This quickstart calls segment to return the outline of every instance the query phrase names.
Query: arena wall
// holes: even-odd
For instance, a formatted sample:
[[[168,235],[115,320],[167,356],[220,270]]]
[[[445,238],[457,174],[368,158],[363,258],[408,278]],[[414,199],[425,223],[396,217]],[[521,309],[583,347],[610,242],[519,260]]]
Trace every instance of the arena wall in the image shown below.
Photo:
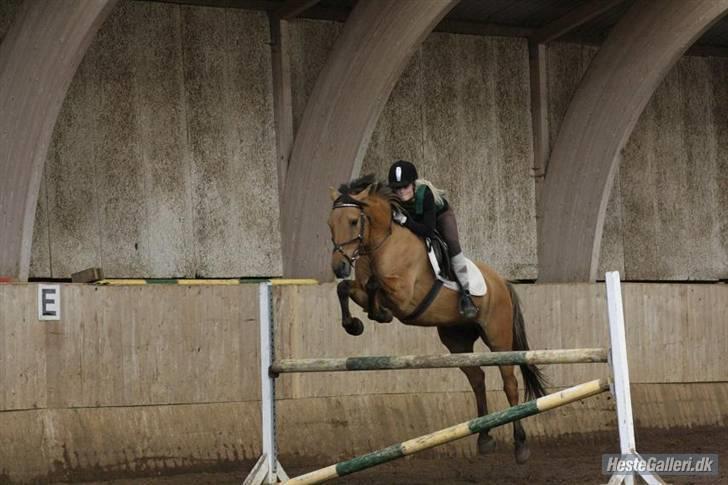
[[[617,268],[629,280],[706,280],[725,279],[728,274],[728,216],[725,209],[728,205],[728,131],[728,89],[724,81],[728,73],[728,59],[684,56],[670,71],[641,116],[622,154],[622,159],[608,205],[600,258],[600,273]],[[555,139],[559,126],[580,79],[597,51],[596,47],[555,43],[548,48],[549,112],[551,138]]]
[[[108,275],[129,277],[279,275],[281,266],[275,143],[268,22],[265,13],[237,9],[197,8],[150,2],[120,2],[99,32],[78,69],[57,122],[44,173],[35,226],[31,276],[64,277],[91,266],[102,266]]]
[[[214,287],[147,286],[141,287],[104,287],[62,284],[62,321],[42,323],[37,320],[37,285],[31,284],[0,285],[0,443],[0,481],[63,480],[201,469],[224,466],[244,470],[260,453],[257,287],[253,285]],[[468,419],[475,414],[474,399],[464,376],[456,369],[440,370],[283,375],[279,380],[279,445],[285,462],[327,462],[360,453]],[[728,425],[728,331],[723,321],[728,308],[728,285],[628,284],[624,286],[627,332],[636,423],[641,429]],[[446,353],[433,328],[370,323],[361,337],[350,337],[340,328],[334,285],[275,288],[277,356],[298,357]],[[608,343],[604,285],[519,285],[532,348],[568,348],[604,346]],[[527,419],[525,426],[531,440],[543,442],[568,434],[614,433],[617,448],[613,402],[605,396]],[[552,389],[607,375],[604,365],[580,365],[546,367]],[[497,369],[486,369],[490,410],[507,407]],[[465,440],[429,452],[438,455],[473,456],[475,440]],[[498,429],[494,436],[502,443],[510,442],[510,429]]]
[[[90,266],[101,266],[110,277],[205,277],[281,275],[282,269],[268,20],[263,12],[127,1],[120,3],[100,31],[78,71],[61,112],[46,165],[36,218],[31,276],[62,278]],[[537,279],[536,223],[527,45],[523,39],[432,33],[417,52],[391,96],[374,133],[361,171],[383,174],[393,158],[410,158],[419,164],[422,174],[447,190],[458,215],[464,250],[473,257],[488,261],[511,279]],[[601,256],[601,269],[620,269],[629,280],[711,280],[728,278],[728,118],[727,60],[719,58],[685,57],[667,77],[646,110],[627,146],[608,209]],[[298,124],[317,76],[343,24],[300,19],[290,24],[293,115]],[[548,56],[549,116],[552,139],[596,47],[551,43]],[[1,0],[0,39],[19,5],[18,0]]]

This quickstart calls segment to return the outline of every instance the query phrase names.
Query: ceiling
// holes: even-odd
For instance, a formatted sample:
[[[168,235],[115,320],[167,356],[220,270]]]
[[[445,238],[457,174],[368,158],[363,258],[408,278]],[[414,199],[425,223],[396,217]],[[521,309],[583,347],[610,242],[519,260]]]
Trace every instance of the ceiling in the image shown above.
[[[602,4],[614,5],[562,36],[559,40],[595,44],[601,43],[615,24],[636,0],[612,1],[606,0],[461,0],[435,30],[443,31],[487,35],[498,35],[527,37],[578,9],[585,9],[587,5]],[[287,3],[314,4],[298,16],[305,18],[313,18],[335,20],[344,20],[355,4],[357,0],[321,0],[317,1],[297,0],[140,0],[219,7],[275,11]],[[728,56],[728,16],[711,27],[698,41],[691,52],[695,54]]]

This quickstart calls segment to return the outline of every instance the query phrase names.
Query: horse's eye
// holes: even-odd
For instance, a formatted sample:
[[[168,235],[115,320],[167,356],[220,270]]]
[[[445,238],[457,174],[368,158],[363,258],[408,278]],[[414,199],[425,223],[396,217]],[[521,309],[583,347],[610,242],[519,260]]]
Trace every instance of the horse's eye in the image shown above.
[[[357,225],[358,221],[359,220],[355,219],[350,221],[350,225],[353,227]]]

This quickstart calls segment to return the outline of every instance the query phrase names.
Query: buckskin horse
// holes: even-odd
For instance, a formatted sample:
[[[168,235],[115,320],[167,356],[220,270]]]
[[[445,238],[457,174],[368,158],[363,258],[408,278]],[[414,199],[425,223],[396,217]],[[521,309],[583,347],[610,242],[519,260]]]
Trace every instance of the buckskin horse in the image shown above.
[[[472,297],[480,312],[473,321],[464,320],[458,312],[458,293],[445,288],[431,298],[436,279],[427,257],[424,242],[409,230],[392,221],[393,210],[399,210],[399,200],[389,187],[370,176],[362,177],[331,191],[333,205],[328,221],[334,246],[331,264],[337,278],[347,278],[355,269],[355,280],[344,279],[336,287],[341,306],[343,327],[350,335],[360,335],[364,328],[362,322],[350,314],[349,297],[366,311],[370,319],[383,323],[391,322],[394,316],[407,325],[436,326],[440,340],[453,353],[472,353],[474,344],[479,337],[492,351],[529,350],[519,299],[512,285],[486,264],[476,263],[485,278],[487,291],[483,297]],[[481,367],[462,367],[475,395],[478,417],[487,414],[485,376]],[[531,365],[519,365],[525,384],[527,400],[545,395],[545,381],[538,367]],[[499,366],[504,391],[511,406],[518,404],[518,384],[513,365]],[[519,421],[515,421],[513,428],[516,461],[523,464],[530,456],[524,429]],[[495,443],[487,430],[478,436],[478,453],[485,453],[495,448]]]

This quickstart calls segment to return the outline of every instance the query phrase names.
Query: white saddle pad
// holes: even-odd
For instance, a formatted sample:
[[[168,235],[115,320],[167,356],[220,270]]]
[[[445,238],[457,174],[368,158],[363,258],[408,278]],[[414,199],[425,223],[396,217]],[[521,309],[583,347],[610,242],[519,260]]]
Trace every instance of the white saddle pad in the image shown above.
[[[468,271],[469,289],[470,294],[474,296],[484,296],[487,292],[487,288],[484,277],[479,269],[471,260],[466,258]],[[458,292],[459,288],[456,282],[444,278],[440,276],[440,268],[433,250],[431,249],[428,253],[429,260],[437,278],[443,282],[443,286]]]

